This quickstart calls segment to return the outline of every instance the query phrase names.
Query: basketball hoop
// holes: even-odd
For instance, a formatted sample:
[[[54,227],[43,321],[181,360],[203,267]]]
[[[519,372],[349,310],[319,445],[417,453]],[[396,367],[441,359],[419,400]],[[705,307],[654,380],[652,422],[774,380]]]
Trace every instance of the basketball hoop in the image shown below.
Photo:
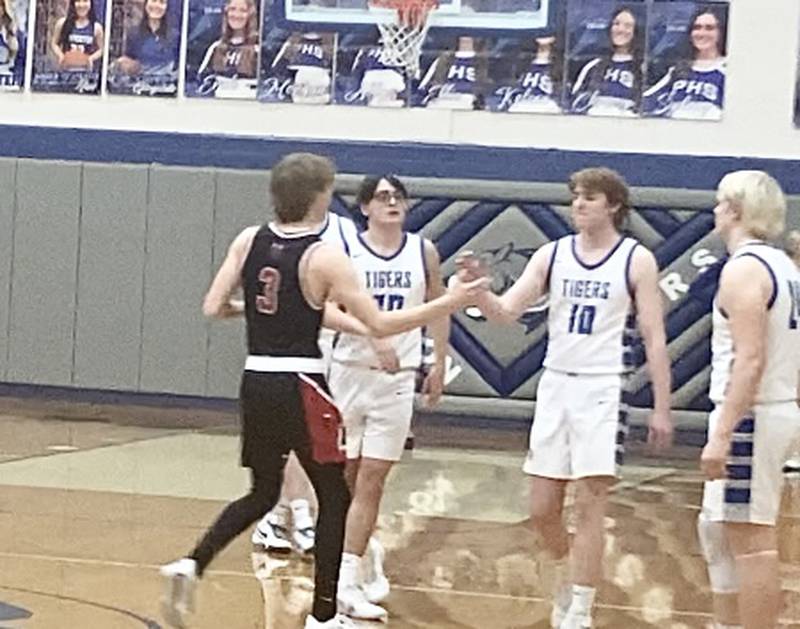
[[[438,0],[368,0],[371,9],[387,9],[393,12],[387,19],[382,15],[378,17],[377,25],[381,35],[383,48],[379,60],[386,65],[403,67],[409,76],[416,76],[419,71],[419,60],[421,49],[429,27],[429,17],[432,10],[438,7]]]

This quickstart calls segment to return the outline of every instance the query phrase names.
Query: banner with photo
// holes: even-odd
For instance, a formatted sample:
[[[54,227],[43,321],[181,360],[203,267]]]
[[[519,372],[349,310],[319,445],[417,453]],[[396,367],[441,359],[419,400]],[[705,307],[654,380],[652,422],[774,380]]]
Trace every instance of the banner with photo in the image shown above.
[[[0,91],[17,91],[23,88],[28,37],[29,11],[30,3],[26,0],[0,0]]]
[[[719,2],[705,3],[660,0],[653,3],[650,10],[647,84],[643,99],[644,115],[676,119],[721,120],[724,108],[727,42],[728,4]]]
[[[105,5],[103,0],[37,0],[37,18],[34,41],[32,90],[47,92],[71,92],[85,94],[99,94],[104,62],[104,31]]]
[[[113,0],[109,47],[110,60],[107,81],[107,89],[109,93],[155,96],[175,96],[177,92],[182,0]]]
[[[568,7],[567,26],[568,38],[566,68],[565,110],[578,115],[634,117],[640,115],[645,61],[645,42],[647,31],[647,5],[642,1],[586,0],[570,0]]]
[[[191,97],[206,97],[248,99],[256,99],[259,47],[259,8],[255,0],[189,0],[188,30],[186,45],[185,94]]]
[[[262,102],[289,102],[305,104],[327,104],[331,102],[334,62],[336,51],[336,34],[311,31],[288,31],[280,29],[270,29],[270,14],[265,10],[261,51],[261,67],[259,72],[258,99]]]

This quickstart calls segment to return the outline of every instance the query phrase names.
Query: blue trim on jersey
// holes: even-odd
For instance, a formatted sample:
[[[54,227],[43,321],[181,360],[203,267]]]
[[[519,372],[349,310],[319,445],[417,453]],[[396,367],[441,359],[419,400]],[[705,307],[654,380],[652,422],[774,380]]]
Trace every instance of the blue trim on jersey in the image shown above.
[[[429,284],[430,286],[429,277],[429,271],[425,251],[425,243],[426,239],[420,235],[420,250],[422,262],[424,278],[425,288],[425,295],[427,299]]]
[[[361,243],[373,256],[386,261],[390,261],[397,257],[404,249],[407,243],[408,236],[408,232],[403,232],[403,239],[399,247],[395,253],[385,256],[375,252],[365,240],[362,233],[357,233],[357,238]]]
[[[768,310],[771,309],[778,295],[778,282],[775,273],[767,262],[759,255],[753,252],[744,252],[735,257],[738,258],[747,256],[752,257],[760,261],[765,266],[771,277],[773,288],[771,296],[768,302]]]
[[[344,231],[342,227],[343,223],[343,219],[340,217],[337,225],[339,233],[343,246],[345,252],[349,257],[350,253],[350,247],[348,242],[345,236]]]
[[[635,291],[631,281],[630,274],[630,270],[632,263],[633,254],[635,250],[639,245],[637,241],[633,246],[629,252],[626,262],[625,267],[625,275],[626,285],[631,299],[635,298]]]
[[[601,163],[622,173],[630,185],[688,189],[714,190],[722,176],[730,171],[746,169],[766,170],[776,178],[788,194],[800,194],[799,160],[634,153],[498,147],[463,144],[442,144],[419,142],[339,141],[316,139],[285,139],[208,134],[0,125],[0,155],[8,157],[75,161],[112,162],[254,169],[270,169],[284,154],[295,151],[308,151],[334,157],[341,171],[358,173],[402,171],[405,176],[420,177],[528,181],[565,183],[573,171]]]
[[[550,284],[552,272],[556,256],[559,240],[555,240],[552,254],[549,262],[547,271],[545,284],[548,288],[548,292],[550,292],[551,288]]]
[[[579,257],[577,253],[577,235],[572,236],[571,248],[573,256],[580,266],[587,270],[593,270],[598,268],[607,262],[619,248],[626,239],[623,235],[610,251],[606,255],[603,259],[596,263],[591,265],[584,263]]]

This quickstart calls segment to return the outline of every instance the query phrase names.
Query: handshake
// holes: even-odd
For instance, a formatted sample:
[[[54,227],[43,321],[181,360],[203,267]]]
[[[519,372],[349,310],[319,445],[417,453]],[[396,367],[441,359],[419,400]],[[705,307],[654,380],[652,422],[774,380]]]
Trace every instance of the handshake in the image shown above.
[[[448,292],[462,305],[475,305],[488,292],[491,284],[491,277],[488,269],[482,260],[471,251],[463,251],[458,253],[455,260],[457,272],[449,278],[448,285]]]

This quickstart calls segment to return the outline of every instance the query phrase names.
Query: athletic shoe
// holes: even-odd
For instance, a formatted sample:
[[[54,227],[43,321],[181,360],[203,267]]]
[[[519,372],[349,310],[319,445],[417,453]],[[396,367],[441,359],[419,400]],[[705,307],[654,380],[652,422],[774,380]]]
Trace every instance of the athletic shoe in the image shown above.
[[[390,592],[390,585],[388,580],[385,575],[383,567],[385,552],[381,544],[375,537],[371,537],[368,544],[363,573],[364,573],[364,578],[361,586],[368,601],[375,604],[379,603],[386,599]]]
[[[783,468],[783,474],[795,474],[800,473],[800,456],[795,456],[786,461]]]
[[[363,590],[356,585],[350,585],[342,586],[340,582],[337,598],[338,608],[340,613],[355,619],[366,620],[385,621],[388,615],[387,611],[383,608],[368,601]]]
[[[560,629],[592,629],[592,619],[590,615],[576,613],[569,610],[561,622]]]
[[[292,510],[293,525],[291,537],[294,546],[299,553],[308,555],[313,553],[315,545],[315,524],[310,512],[308,502],[300,499],[292,502],[291,510]]]
[[[289,554],[292,550],[292,544],[290,540],[284,517],[274,509],[265,515],[257,525],[252,535],[251,539],[253,544],[259,546],[263,547],[265,551],[280,554]]]
[[[168,625],[181,629],[185,628],[187,616],[194,611],[194,593],[197,581],[197,567],[195,559],[183,558],[161,567],[159,571],[161,575],[167,579],[167,587],[164,595],[161,600],[161,612]]]
[[[306,618],[304,629],[354,629],[356,626],[348,617],[338,614],[332,618],[326,621],[318,621],[313,615],[309,614]]]

